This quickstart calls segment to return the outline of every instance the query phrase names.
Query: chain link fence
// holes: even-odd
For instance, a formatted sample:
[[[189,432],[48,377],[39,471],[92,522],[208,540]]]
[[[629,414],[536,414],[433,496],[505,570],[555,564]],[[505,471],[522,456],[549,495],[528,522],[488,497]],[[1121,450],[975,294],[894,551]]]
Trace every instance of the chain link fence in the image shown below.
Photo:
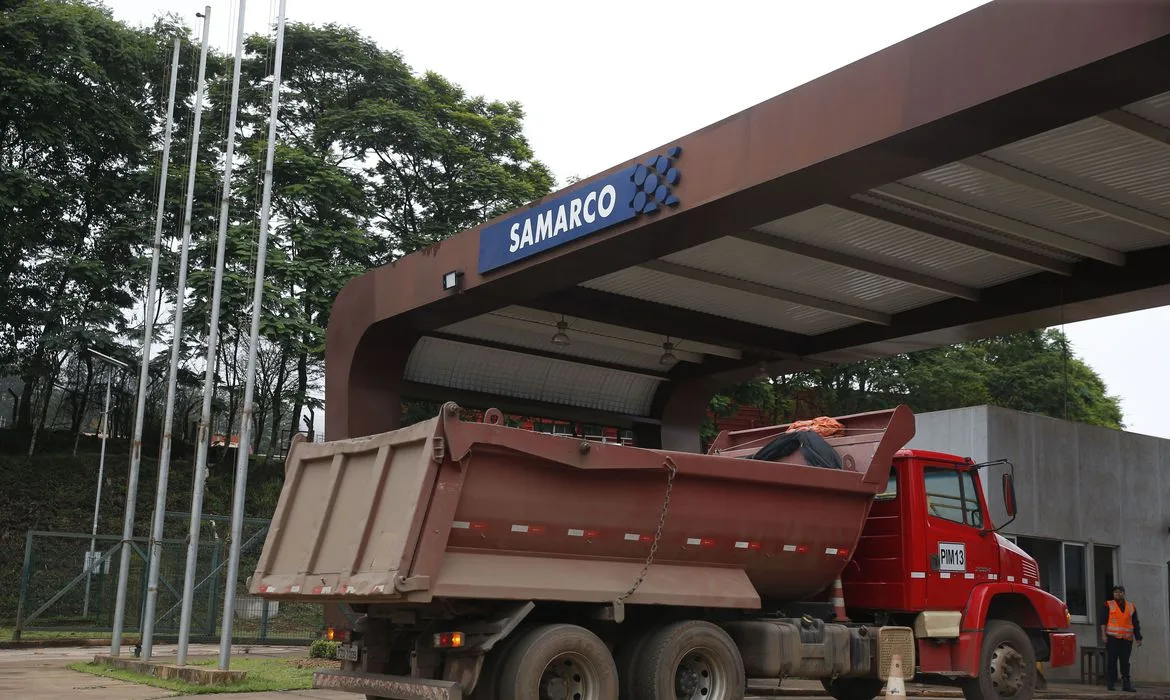
[[[121,551],[120,536],[77,533],[32,531],[27,534],[14,639],[27,632],[89,633],[98,638],[112,633]],[[322,605],[267,601],[248,594],[246,582],[259,558],[270,521],[247,517],[243,524],[233,632],[234,643],[307,644],[318,637],[324,624]],[[191,642],[218,642],[221,629],[230,533],[230,517],[205,516],[201,525],[191,624]],[[178,637],[187,551],[186,539],[162,539],[155,624],[156,639],[163,641]],[[150,547],[144,537],[127,543],[132,553],[123,629],[132,634],[141,631],[146,597]],[[189,514],[167,512],[164,533],[187,533]],[[94,566],[87,566],[92,548]]]

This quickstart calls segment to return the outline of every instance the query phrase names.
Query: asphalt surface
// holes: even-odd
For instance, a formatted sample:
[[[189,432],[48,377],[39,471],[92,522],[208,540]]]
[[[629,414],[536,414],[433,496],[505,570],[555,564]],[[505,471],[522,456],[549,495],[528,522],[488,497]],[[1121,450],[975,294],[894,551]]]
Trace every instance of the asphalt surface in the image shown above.
[[[0,698],[20,698],[24,700],[56,700],[60,698],[83,700],[151,700],[165,698],[205,698],[209,696],[179,696],[166,690],[124,682],[69,670],[67,665],[92,660],[95,654],[108,653],[107,647],[0,650]],[[1102,688],[1074,685],[1055,685],[1041,696],[1046,700],[1113,700],[1170,700],[1170,687],[1149,688],[1136,695],[1108,693]],[[304,690],[300,691],[231,694],[220,696],[236,700],[353,700],[361,696],[334,691]],[[816,692],[820,684],[803,681],[785,681],[781,690],[764,688],[757,680],[755,692],[747,697],[753,700],[780,697],[796,700],[826,700],[824,695]],[[304,654],[304,647],[233,647],[233,655],[272,656],[288,656]],[[956,690],[908,685],[906,696],[920,698],[962,698]],[[191,645],[191,658],[216,657],[219,648],[211,645]],[[156,648],[156,659],[173,658],[176,652],[174,645],[161,645]],[[132,655],[132,649],[128,645],[123,651],[123,655]]]

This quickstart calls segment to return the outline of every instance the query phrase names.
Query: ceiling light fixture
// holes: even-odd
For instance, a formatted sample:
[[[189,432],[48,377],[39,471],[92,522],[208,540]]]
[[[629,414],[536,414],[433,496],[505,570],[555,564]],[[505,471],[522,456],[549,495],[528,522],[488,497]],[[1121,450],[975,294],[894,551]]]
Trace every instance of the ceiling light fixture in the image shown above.
[[[571,340],[567,333],[568,325],[564,320],[563,314],[561,319],[557,324],[557,332],[552,336],[551,340],[552,344],[566,346],[571,344]]]
[[[659,364],[667,366],[672,366],[678,362],[678,358],[674,355],[673,351],[675,347],[673,343],[668,340],[663,343],[663,349],[664,351],[659,360]]]

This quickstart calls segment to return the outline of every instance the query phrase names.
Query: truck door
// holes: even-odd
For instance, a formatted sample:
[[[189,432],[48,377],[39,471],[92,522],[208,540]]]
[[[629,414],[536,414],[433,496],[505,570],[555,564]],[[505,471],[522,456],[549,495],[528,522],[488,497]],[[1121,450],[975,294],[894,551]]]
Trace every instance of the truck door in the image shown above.
[[[998,578],[998,553],[994,538],[981,534],[987,518],[975,473],[970,470],[959,470],[951,466],[928,466],[924,468],[926,508],[927,586],[927,607],[938,610],[944,609],[961,610],[965,608],[974,585]]]

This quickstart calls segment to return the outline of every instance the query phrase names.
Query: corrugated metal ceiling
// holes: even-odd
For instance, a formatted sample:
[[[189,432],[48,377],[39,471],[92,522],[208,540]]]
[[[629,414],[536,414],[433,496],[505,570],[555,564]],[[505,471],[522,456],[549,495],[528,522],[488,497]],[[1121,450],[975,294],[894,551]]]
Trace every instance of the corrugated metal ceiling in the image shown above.
[[[1164,217],[1170,217],[1170,149],[1133,132],[1098,118],[1091,118],[988,152],[991,157],[1052,179],[1091,191],[1104,188],[1117,201],[1139,206]]]
[[[424,337],[416,344],[407,363],[405,379],[412,382],[541,402],[573,406],[628,415],[644,415],[648,413],[660,380],[639,374],[599,368],[580,364],[442,339]]]
[[[1130,251],[1165,243],[1166,235],[1117,219],[1063,198],[1049,195],[960,163],[953,163],[906,180],[905,184],[998,214],[1114,250]]]

